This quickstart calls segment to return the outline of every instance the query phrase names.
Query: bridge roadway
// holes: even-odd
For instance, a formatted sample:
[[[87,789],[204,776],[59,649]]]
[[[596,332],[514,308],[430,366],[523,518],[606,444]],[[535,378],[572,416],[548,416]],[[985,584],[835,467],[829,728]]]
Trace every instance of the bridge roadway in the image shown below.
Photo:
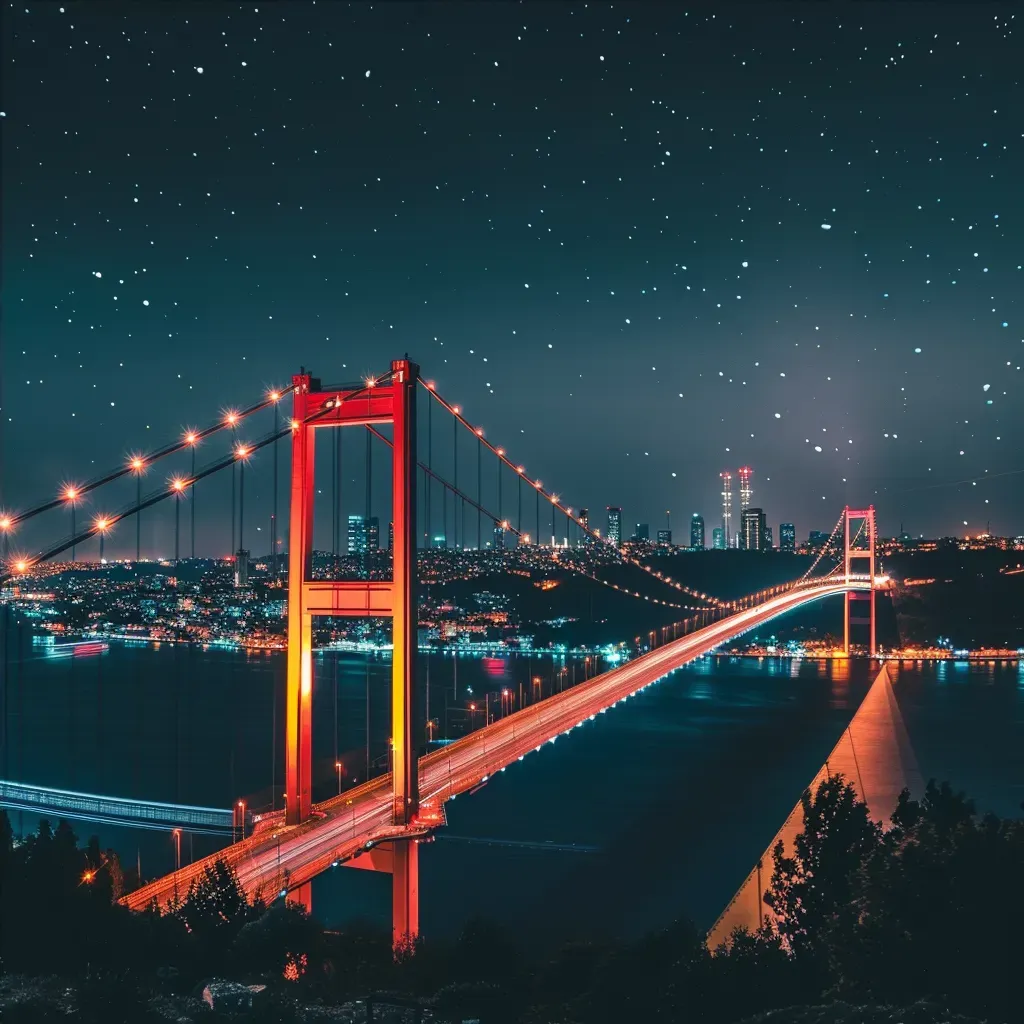
[[[232,865],[249,899],[258,895],[266,901],[299,886],[333,866],[350,860],[369,848],[400,836],[407,840],[427,835],[442,803],[481,784],[494,774],[661,678],[725,642],[803,604],[853,590],[870,590],[870,577],[851,575],[848,582],[841,576],[811,581],[696,631],[538,703],[522,709],[420,758],[419,769],[422,826],[411,830],[391,826],[392,802],[390,774],[383,776],[315,806],[313,818],[299,825],[285,826],[282,811],[257,821],[252,836],[138,889],[122,899],[131,909],[142,910],[155,900],[159,907],[187,894],[190,884],[219,859]]]

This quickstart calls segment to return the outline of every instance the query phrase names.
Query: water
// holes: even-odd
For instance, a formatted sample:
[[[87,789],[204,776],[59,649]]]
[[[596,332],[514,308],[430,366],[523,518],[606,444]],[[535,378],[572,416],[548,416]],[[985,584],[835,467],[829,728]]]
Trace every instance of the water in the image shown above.
[[[728,900],[836,741],[873,677],[867,662],[839,663],[707,658],[494,777],[481,791],[447,804],[449,826],[421,856],[421,911],[426,933],[450,934],[479,914],[525,930],[543,919],[549,937],[639,933],[683,915],[708,927]],[[101,657],[55,660],[25,644],[8,646],[5,777],[71,789],[225,807],[242,795],[254,807],[270,803],[273,772],[280,806],[282,728],[284,656],[174,647],[133,647],[115,644]],[[894,686],[924,775],[950,780],[976,797],[981,809],[1016,815],[1024,795],[1024,675],[1016,665],[943,663],[901,666]],[[327,653],[315,659],[314,707],[317,798],[336,792],[335,749],[349,781],[366,778],[367,707],[374,775],[386,767],[390,668],[388,660]],[[458,658],[458,705],[492,692],[492,710],[500,714],[500,692],[541,675],[545,690],[585,666],[551,659],[482,659]],[[390,878],[340,868],[313,883],[315,912],[333,926],[361,916],[384,924],[389,920]],[[168,836],[103,826],[100,839],[149,875],[173,868],[173,849]],[[430,658],[431,714],[444,736],[445,702],[452,703],[453,658]],[[182,860],[209,851],[212,840],[198,836],[183,843]],[[467,714],[460,709],[448,714],[449,731],[457,733]]]

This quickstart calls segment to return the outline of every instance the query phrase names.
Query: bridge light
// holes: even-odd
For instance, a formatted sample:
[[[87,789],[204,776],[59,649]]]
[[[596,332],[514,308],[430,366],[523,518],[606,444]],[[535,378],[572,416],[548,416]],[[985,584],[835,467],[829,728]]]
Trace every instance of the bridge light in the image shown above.
[[[22,559],[15,562],[15,568],[18,573],[23,573],[27,571],[29,565],[27,561]]]
[[[517,473],[522,474],[523,474],[525,470],[525,466],[520,465],[516,467],[516,469]]]
[[[180,492],[184,490],[186,486],[186,481],[180,477],[172,478],[171,485],[172,489],[177,492]]]
[[[461,407],[457,405],[452,406],[452,412],[457,416],[461,415]]]
[[[496,449],[496,451],[497,455],[503,457],[505,454],[505,449],[500,447]]]
[[[195,446],[199,440],[197,433],[193,431],[188,431],[184,437],[184,443],[190,446]]]
[[[371,376],[364,379],[364,383],[367,388],[374,388],[377,384],[376,379]]]
[[[475,432],[479,437],[483,437],[484,433],[483,428],[479,427],[477,427],[476,429],[475,427]]]
[[[293,431],[297,431],[301,426],[300,421],[296,419],[292,419],[290,422],[290,426]]]
[[[11,530],[13,525],[12,520],[9,516],[0,517],[0,531],[7,532]]]
[[[229,410],[225,416],[225,424],[233,427],[238,422],[239,414],[233,410]]]
[[[425,386],[426,386],[428,390],[433,391],[436,389],[436,385],[434,381],[425,382]]]
[[[141,457],[136,455],[131,457],[129,465],[131,470],[134,472],[139,473],[145,468],[145,462]]]
[[[235,457],[239,459],[247,459],[251,453],[251,448],[243,444],[239,444],[235,450]]]
[[[271,390],[268,395],[268,400],[275,403],[279,401],[281,397],[280,391],[275,390]]]
[[[79,494],[78,490],[73,486],[69,486],[65,488],[63,496],[66,501],[75,501]]]
[[[94,520],[94,528],[101,533],[110,528],[112,522],[106,517],[100,517]]]

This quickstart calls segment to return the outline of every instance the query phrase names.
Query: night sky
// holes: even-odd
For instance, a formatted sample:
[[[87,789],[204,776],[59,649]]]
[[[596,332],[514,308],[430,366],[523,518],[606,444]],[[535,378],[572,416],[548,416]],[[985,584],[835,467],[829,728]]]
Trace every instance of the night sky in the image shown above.
[[[18,509],[211,420],[307,367],[327,381],[356,380],[407,352],[468,417],[603,530],[605,505],[623,505],[627,532],[638,519],[660,528],[670,508],[677,541],[693,511],[718,524],[720,470],[754,467],[754,503],[798,530],[830,529],[844,503],[877,505],[883,533],[1024,532],[1022,241],[1024,146],[1021,41],[1012,6],[974,5],[565,4],[21,3],[3,6],[3,382],[3,506]],[[267,457],[254,470],[254,521],[265,521]],[[147,520],[146,546],[166,552],[167,516]],[[231,490],[221,485],[203,495],[205,513],[228,505]],[[133,526],[111,546],[134,547]],[[200,546],[228,547],[207,531]],[[58,518],[37,539],[65,531]]]

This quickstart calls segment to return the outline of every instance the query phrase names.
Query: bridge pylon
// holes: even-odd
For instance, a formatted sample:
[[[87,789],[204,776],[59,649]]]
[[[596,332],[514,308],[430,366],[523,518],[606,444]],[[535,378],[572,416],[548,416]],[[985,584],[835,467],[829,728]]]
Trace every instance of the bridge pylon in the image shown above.
[[[844,652],[848,656],[850,652],[851,628],[855,625],[867,625],[869,629],[869,656],[874,657],[876,653],[876,523],[874,506],[861,510],[855,510],[847,506],[844,510],[844,573],[847,584],[852,574],[867,572],[870,578],[870,588],[867,592],[847,590],[844,600]],[[855,614],[854,604],[868,603],[868,617]]]
[[[417,645],[416,556],[416,391],[420,367],[407,359],[392,361],[390,372],[378,381],[326,389],[319,380],[305,373],[294,376],[289,541],[288,636],[286,715],[286,822],[294,826],[310,818],[312,811],[312,622],[314,615],[390,617],[393,623],[392,692],[391,711],[392,821],[395,826],[412,827],[419,808],[415,668]],[[393,424],[392,500],[393,542],[393,580],[312,580],[315,435],[322,428],[383,424]],[[396,944],[416,937],[418,930],[418,847],[414,840],[394,842],[393,874],[393,927]],[[298,896],[308,907],[308,889]]]

